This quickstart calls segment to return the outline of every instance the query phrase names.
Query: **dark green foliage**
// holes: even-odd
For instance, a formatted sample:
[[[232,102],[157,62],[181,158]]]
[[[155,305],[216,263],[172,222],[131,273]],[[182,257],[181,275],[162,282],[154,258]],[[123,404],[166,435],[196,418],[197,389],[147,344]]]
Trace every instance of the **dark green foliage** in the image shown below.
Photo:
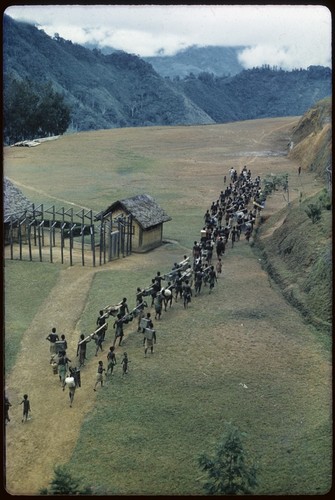
[[[308,206],[306,210],[305,211],[308,216],[312,221],[313,224],[317,222],[321,219],[321,213],[322,209],[321,209],[320,205],[314,204],[308,204]]]
[[[236,427],[231,426],[226,435],[223,436],[217,447],[215,456],[211,458],[204,454],[199,457],[199,464],[202,470],[206,471],[209,477],[209,481],[204,484],[204,488],[209,495],[217,495],[222,494],[226,495],[251,494],[253,489],[257,486],[256,473],[256,468],[254,464],[249,465],[246,463],[244,450],[242,445],[241,434]]]
[[[267,195],[281,188],[285,190],[287,189],[288,181],[288,174],[284,174],[278,175],[270,174],[265,177],[264,182],[264,190]]]
[[[331,199],[329,193],[326,188],[324,188],[319,197],[319,201],[321,209],[331,210]]]
[[[56,466],[54,470],[55,474],[53,479],[50,484],[50,488],[41,490],[40,493],[42,495],[88,495],[92,493],[91,487],[84,487],[80,486],[80,482],[72,477],[62,466]]]
[[[270,238],[257,238],[256,246],[261,253],[262,265],[267,271],[273,280],[279,285],[288,301],[298,308],[308,321],[319,329],[328,334],[331,330],[332,306],[332,281],[331,239],[332,233],[331,228],[332,214],[330,209],[328,209],[330,201],[327,189],[322,189],[316,194],[306,199],[300,198],[299,203],[293,203],[287,211],[280,213],[277,220],[283,220]],[[260,235],[264,229],[260,228]]]
[[[26,79],[22,80],[18,80],[13,77],[9,77],[5,82],[4,91],[4,127],[3,132],[4,142],[8,143],[37,138],[63,134],[67,129],[70,122],[70,109],[65,103],[63,97],[58,93],[54,91],[50,82],[42,84]]]
[[[217,122],[223,123],[232,121],[281,116],[297,116],[302,115],[316,102],[331,95],[331,69],[312,65],[306,70],[285,71],[280,69],[265,66],[256,69],[244,70],[232,77],[223,76],[219,77],[208,73],[202,73],[197,76],[190,75],[179,81],[178,85],[193,102],[203,109]]]

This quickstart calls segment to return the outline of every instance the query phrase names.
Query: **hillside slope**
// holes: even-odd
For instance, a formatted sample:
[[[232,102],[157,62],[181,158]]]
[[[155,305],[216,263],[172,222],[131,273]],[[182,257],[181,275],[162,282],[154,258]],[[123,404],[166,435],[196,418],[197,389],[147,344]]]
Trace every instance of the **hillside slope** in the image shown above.
[[[329,192],[329,185],[326,181],[329,177],[326,171],[331,163],[331,103],[329,99],[320,102],[303,116],[293,131],[292,137],[293,145],[290,155],[302,167],[301,178],[303,179],[304,171],[314,171],[317,176],[325,180],[325,188],[316,192],[313,196],[305,197],[302,186],[298,199],[270,218],[259,227],[255,245],[261,253],[263,265],[275,282],[279,285],[288,301],[298,308],[306,318],[321,330],[329,332],[331,327],[332,313],[332,225],[331,198]],[[321,208],[321,218],[313,223],[307,212],[311,206]]]
[[[245,70],[232,77],[217,77],[208,73],[203,73],[197,76],[191,75],[178,83],[178,87],[194,102],[218,123],[271,117],[288,116],[300,116],[307,112],[316,102],[331,95],[331,69],[311,65],[307,70],[296,70],[290,71],[276,70],[266,66],[264,67]]]
[[[315,105],[303,116],[295,128],[292,135],[292,149],[289,156],[299,162],[303,169],[312,171],[328,182],[329,176],[329,167],[331,170],[332,160],[332,128],[331,124],[332,116],[332,103],[331,98],[326,98]]]
[[[91,130],[130,126],[167,125],[178,124],[202,124],[213,123],[212,119],[208,116],[181,91],[176,88],[155,72],[150,64],[136,56],[122,52],[116,52],[106,56],[98,51],[92,51],[56,36],[52,38],[30,24],[13,21],[10,17],[4,15],[4,84],[11,77],[22,79],[26,78],[39,82],[51,81],[56,91],[62,94],[71,108],[72,120],[71,128],[75,130]]]
[[[144,59],[152,65],[157,72],[163,76],[174,77],[184,77],[192,73],[196,75],[202,72],[212,73],[218,76],[227,75],[235,75],[242,71],[243,67],[238,60],[238,53],[243,51],[244,47],[231,47],[209,46],[202,47],[192,46],[185,49],[178,51],[175,55],[169,56],[164,55],[160,56],[144,57]]]

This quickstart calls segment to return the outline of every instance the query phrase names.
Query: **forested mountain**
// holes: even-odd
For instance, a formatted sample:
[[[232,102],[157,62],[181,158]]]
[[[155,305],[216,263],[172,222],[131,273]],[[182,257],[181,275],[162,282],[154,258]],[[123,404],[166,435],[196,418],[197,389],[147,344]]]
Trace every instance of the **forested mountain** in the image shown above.
[[[251,119],[282,116],[298,116],[303,114],[316,102],[331,95],[331,69],[319,66],[310,66],[308,70],[296,70],[288,71],[273,69],[269,67],[256,68],[249,70],[244,70],[233,77],[217,77],[212,74],[201,73],[196,77],[192,75],[175,82],[178,88],[182,91],[195,103],[199,106],[216,122],[221,123]]]
[[[4,79],[5,86],[9,78],[28,79],[41,82],[51,81],[56,91],[62,93],[71,108],[71,130],[83,130],[131,126],[170,124],[210,123],[214,121],[209,117],[170,82],[158,75],[150,64],[133,55],[122,52],[105,55],[96,50],[91,51],[57,36],[53,38],[29,24],[15,21],[4,15],[4,41],[3,45]]]
[[[197,75],[192,73],[185,77],[165,78],[158,74],[150,64],[137,56],[120,51],[104,54],[96,49],[91,50],[55,35],[53,38],[30,24],[15,21],[5,15],[3,25],[3,61],[5,94],[13,80],[22,81],[34,88],[51,83],[54,93],[53,102],[59,103],[61,96],[70,111],[69,132],[74,131],[132,126],[209,124],[264,117],[301,115],[317,101],[331,95],[331,72],[329,68],[317,67],[289,72],[276,69],[260,68],[240,72],[233,76],[216,76],[212,73],[202,72]],[[13,119],[10,114],[4,117],[5,124]],[[21,102],[20,107],[12,106],[10,110],[24,109]],[[17,124],[22,117],[15,116]]]
[[[150,63],[159,74],[163,76],[174,77],[178,76],[183,78],[192,73],[195,75],[205,72],[219,76],[225,75],[230,76],[236,75],[244,69],[238,60],[238,52],[242,51],[245,47],[230,47],[208,46],[202,47],[192,46],[182,50],[171,56],[160,56],[144,57],[144,60]]]

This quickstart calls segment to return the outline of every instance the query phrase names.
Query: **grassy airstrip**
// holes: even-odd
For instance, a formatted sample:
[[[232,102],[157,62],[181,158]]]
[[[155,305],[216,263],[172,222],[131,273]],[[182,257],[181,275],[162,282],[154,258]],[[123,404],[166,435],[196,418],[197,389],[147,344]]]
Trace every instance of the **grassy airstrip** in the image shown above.
[[[193,298],[188,311],[177,302],[156,322],[157,342],[154,355],[144,359],[141,334],[137,333],[135,321],[125,327],[126,341],[124,349],[118,348],[115,373],[108,385],[94,395],[92,388],[94,381],[85,379],[85,367],[82,371],[83,384],[80,397],[96,398],[94,408],[84,416],[78,439],[67,468],[74,477],[81,477],[84,484],[92,486],[96,494],[121,495],[202,495],[205,476],[198,467],[197,458],[201,452],[211,453],[230,421],[245,433],[244,445],[248,458],[258,464],[258,489],[254,492],[261,495],[324,494],[331,486],[331,402],[330,355],[313,330],[270,284],[251,247],[242,239],[225,255],[223,276],[211,296],[205,288],[200,297]],[[231,165],[241,168],[248,163],[254,175],[291,167],[284,157],[254,157],[254,152],[284,147],[293,118],[214,126],[112,130],[67,136],[31,150],[10,148],[5,153],[6,175],[18,183],[27,197],[36,203],[65,206],[64,200],[98,211],[107,207],[113,201],[144,192],[153,195],[173,220],[164,226],[164,236],[168,243],[146,255],[138,268],[113,265],[97,268],[78,327],[84,333],[91,333],[99,308],[128,296],[129,305],[134,306],[136,286],[147,287],[157,271],[166,272],[186,254],[190,255],[193,240],[198,239],[205,211],[223,188],[223,178]],[[6,261],[6,369],[8,374],[20,354],[20,338],[56,281],[61,266],[57,264]],[[123,350],[127,350],[131,362],[128,376],[122,377],[120,364]],[[95,364],[94,345],[88,345],[89,362]],[[72,418],[65,406],[57,418]],[[113,338],[112,320],[106,338]]]

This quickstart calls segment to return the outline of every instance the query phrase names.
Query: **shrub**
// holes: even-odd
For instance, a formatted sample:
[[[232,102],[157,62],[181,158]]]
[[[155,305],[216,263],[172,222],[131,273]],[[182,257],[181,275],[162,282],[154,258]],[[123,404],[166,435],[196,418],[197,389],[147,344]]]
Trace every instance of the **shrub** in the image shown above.
[[[199,457],[199,464],[202,469],[207,472],[210,480],[204,484],[204,488],[209,495],[214,495],[223,494],[227,495],[250,494],[253,488],[257,485],[256,474],[256,468],[253,464],[249,466],[245,463],[245,456],[241,440],[241,434],[235,427],[231,427],[228,432],[219,443],[214,458],[211,458],[204,454]]]
[[[90,487],[81,487],[78,480],[74,479],[62,466],[56,466],[54,470],[55,474],[53,479],[50,484],[50,488],[48,490],[47,488],[40,491],[40,495],[88,495],[92,492]]]
[[[322,211],[320,206],[316,204],[308,204],[308,208],[305,211],[307,215],[312,221],[313,224],[320,220],[321,218],[321,211]]]

